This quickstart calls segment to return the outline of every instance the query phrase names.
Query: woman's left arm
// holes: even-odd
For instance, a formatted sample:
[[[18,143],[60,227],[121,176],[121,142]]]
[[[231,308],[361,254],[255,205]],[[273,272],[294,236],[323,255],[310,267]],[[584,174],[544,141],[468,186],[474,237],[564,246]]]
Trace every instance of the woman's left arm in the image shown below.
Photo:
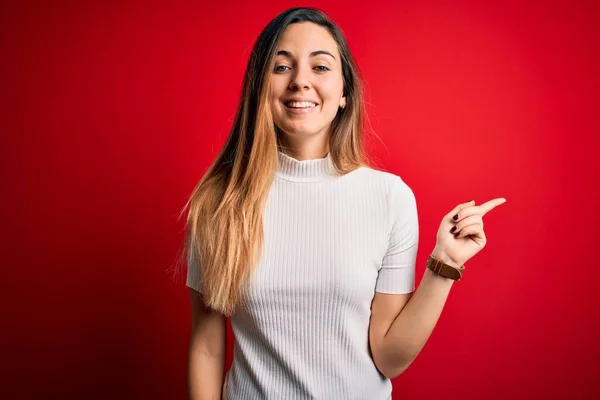
[[[371,320],[369,329],[372,354],[377,368],[386,376],[391,379],[403,373],[417,356],[430,336],[440,316],[454,281],[436,274],[427,268],[420,283],[413,295],[375,293],[371,309]],[[479,206],[475,206],[473,201],[459,205],[444,217],[438,231],[436,246],[430,255],[457,269],[483,248],[486,243],[482,217],[492,209],[506,201],[503,197],[486,202]]]

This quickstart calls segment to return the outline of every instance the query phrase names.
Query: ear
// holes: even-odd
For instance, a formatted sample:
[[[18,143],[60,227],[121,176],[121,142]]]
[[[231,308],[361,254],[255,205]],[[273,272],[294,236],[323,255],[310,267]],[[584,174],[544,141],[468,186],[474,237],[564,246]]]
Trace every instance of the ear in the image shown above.
[[[341,98],[339,107],[343,109],[345,108],[346,104],[346,96],[342,96],[342,98]]]

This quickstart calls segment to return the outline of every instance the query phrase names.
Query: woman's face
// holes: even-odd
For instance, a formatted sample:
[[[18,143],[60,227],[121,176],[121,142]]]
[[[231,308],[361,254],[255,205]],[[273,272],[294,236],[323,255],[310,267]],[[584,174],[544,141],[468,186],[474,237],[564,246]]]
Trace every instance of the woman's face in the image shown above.
[[[339,107],[345,107],[346,101],[343,92],[343,83],[341,61],[336,42],[327,30],[314,23],[306,22],[290,24],[285,31],[276,50],[274,69],[271,76],[271,108],[275,124],[288,135],[326,135]]]

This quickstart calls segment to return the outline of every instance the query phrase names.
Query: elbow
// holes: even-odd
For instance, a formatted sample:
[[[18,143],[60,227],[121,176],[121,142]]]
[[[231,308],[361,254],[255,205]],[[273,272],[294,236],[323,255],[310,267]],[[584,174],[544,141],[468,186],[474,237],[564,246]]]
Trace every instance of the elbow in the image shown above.
[[[377,360],[381,362],[376,363],[377,368],[384,376],[390,380],[396,378],[406,371],[412,363],[416,357],[416,354],[408,354],[404,353],[402,354],[398,354],[394,357],[385,357],[384,358]]]
[[[376,367],[382,375],[389,379],[393,379],[404,373],[416,358],[420,351],[420,346],[416,343],[405,340],[400,343],[400,341],[392,342],[383,340],[379,342],[376,342],[376,346],[372,346],[372,358]]]
[[[404,373],[408,368],[408,366],[412,363],[404,363],[402,364],[393,366],[389,368],[385,369],[381,369],[379,370],[383,375],[384,376],[389,379],[393,379],[398,377]]]

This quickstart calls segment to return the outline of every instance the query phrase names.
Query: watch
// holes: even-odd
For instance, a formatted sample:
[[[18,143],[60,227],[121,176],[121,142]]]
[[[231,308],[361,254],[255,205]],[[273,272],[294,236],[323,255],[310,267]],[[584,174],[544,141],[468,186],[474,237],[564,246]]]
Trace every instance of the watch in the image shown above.
[[[461,279],[465,266],[463,265],[459,268],[453,267],[437,259],[430,255],[427,260],[426,267],[436,274],[457,281]]]

